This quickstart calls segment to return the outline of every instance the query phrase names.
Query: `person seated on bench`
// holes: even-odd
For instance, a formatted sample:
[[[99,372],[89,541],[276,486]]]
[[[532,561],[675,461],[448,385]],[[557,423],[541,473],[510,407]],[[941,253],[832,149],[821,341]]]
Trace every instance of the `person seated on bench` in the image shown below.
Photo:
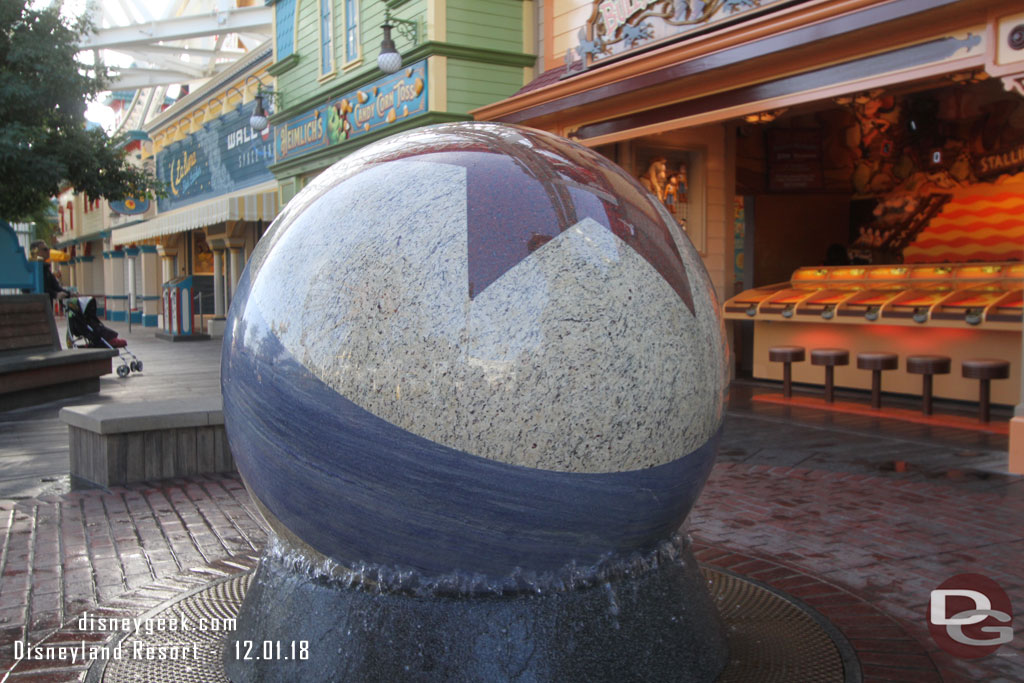
[[[31,245],[31,259],[36,260],[43,261],[43,281],[44,291],[50,296],[51,302],[55,299],[62,300],[69,295],[52,271],[51,266],[48,260],[50,256],[50,249],[43,240],[36,240]]]

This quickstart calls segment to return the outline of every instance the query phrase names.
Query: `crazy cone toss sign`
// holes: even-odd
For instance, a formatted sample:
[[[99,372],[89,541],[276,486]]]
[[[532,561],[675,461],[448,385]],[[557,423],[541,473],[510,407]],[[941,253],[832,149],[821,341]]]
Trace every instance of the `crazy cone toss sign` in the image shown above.
[[[1002,645],[1013,641],[1013,615],[1011,603],[1007,594],[994,580],[979,574],[960,574],[945,581],[930,594],[928,621],[929,630],[936,643],[949,654],[962,658],[973,659],[984,657],[993,653]]]

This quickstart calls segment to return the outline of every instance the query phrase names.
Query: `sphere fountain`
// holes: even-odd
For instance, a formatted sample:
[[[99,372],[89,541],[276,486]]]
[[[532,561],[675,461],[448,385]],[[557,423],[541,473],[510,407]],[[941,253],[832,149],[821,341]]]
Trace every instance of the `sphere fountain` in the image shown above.
[[[397,135],[362,149],[324,172],[290,202],[258,245],[233,297],[223,351],[222,377],[226,430],[240,473],[273,534],[242,607],[223,664],[231,680],[715,680],[729,656],[724,630],[680,528],[712,468],[728,382],[724,333],[713,289],[699,257],[670,214],[634,179],[595,152],[547,133],[495,123],[437,125]],[[282,646],[270,657],[247,657],[238,643],[271,641]]]

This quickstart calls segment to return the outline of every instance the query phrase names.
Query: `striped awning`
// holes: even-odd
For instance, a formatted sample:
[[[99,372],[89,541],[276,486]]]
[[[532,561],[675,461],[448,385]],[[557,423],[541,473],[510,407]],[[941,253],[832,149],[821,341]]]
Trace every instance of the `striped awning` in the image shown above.
[[[162,214],[150,220],[127,227],[113,229],[112,240],[114,245],[128,244],[155,237],[173,234],[228,221],[272,221],[278,211],[277,181],[272,181],[242,191],[208,200]]]

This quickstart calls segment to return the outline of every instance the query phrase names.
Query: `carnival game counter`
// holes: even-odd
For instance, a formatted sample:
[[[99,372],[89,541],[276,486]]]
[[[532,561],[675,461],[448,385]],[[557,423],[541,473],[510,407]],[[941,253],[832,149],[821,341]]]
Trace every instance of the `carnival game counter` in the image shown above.
[[[835,368],[836,386],[870,390],[872,373],[856,368],[856,353],[868,351],[884,351],[900,354],[900,370],[884,373],[883,388],[887,392],[921,394],[921,376],[905,372],[905,358],[912,354],[948,355],[952,361],[951,373],[934,377],[934,393],[937,397],[973,401],[978,397],[977,381],[961,378],[960,363],[967,358],[999,358],[1011,363],[1010,379],[992,382],[992,402],[1011,405],[1020,402],[1021,339],[1024,317],[1024,263],[987,263],[934,265],[811,267],[797,269],[788,282],[747,290],[724,302],[725,319],[754,321],[754,378],[782,380],[782,365],[768,361],[769,347],[795,344],[807,348],[838,347],[850,351],[850,365]],[[804,362],[792,364],[793,381],[813,384],[823,384],[823,368]]]

